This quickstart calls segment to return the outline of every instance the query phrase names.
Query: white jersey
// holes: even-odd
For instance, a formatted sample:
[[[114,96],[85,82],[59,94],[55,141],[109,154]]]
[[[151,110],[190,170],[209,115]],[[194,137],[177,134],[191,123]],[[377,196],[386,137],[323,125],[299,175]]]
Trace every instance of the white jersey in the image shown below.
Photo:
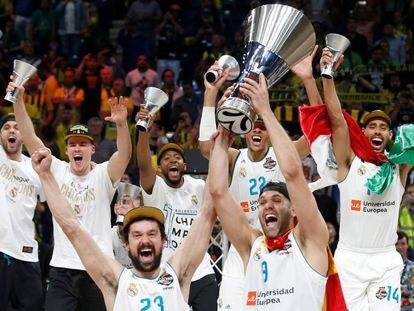
[[[172,267],[167,263],[161,266],[161,270],[159,276],[153,279],[148,279],[140,277],[134,274],[132,269],[124,269],[121,274],[118,284],[118,288],[115,300],[113,311],[162,310],[176,310],[189,311],[190,309],[183,297],[177,275]]]
[[[254,225],[255,227],[260,228],[260,224],[258,222],[258,213],[259,207],[258,200],[260,191],[268,181],[285,181],[278,164],[276,158],[273,148],[269,147],[267,152],[261,161],[252,161],[249,157],[247,148],[240,150],[234,164],[233,169],[231,184],[229,189],[238,204],[245,214],[250,224]]]
[[[72,174],[69,163],[57,159],[53,157],[51,168],[52,173],[55,177],[61,191],[75,212],[79,220],[103,252],[109,256],[113,257],[111,230],[111,213],[110,204],[116,190],[109,176],[107,167],[108,162],[97,164],[87,175],[79,176]],[[85,270],[73,246],[55,220],[53,218],[54,230],[54,238],[55,244],[52,259],[50,265],[56,267],[81,270]]]
[[[117,225],[116,225],[112,227],[112,243],[114,256],[117,261],[124,267],[129,269],[133,267],[131,260],[129,257],[128,253],[125,248],[125,244],[119,234]]]
[[[388,248],[395,249],[395,244],[397,240],[397,231],[400,203],[404,192],[404,188],[401,183],[398,164],[394,169],[393,181],[385,191],[380,196],[374,193],[370,193],[365,185],[368,178],[372,178],[381,168],[373,164],[361,161],[361,159],[355,156],[345,180],[338,184],[340,191],[340,234],[339,247],[343,247],[354,251],[367,252]]]
[[[147,194],[143,188],[142,192],[144,205],[158,208],[164,212],[165,218],[165,229],[168,241],[163,253],[162,262],[167,261],[172,254],[184,240],[188,233],[191,226],[202,206],[203,200],[203,195],[205,183],[203,180],[193,178],[187,175],[183,175],[184,183],[180,188],[175,188],[169,187],[161,177],[157,176],[155,182],[151,195]],[[210,256],[206,253],[201,263],[195,272],[192,281],[195,281],[209,274],[214,273],[210,263]]]
[[[39,195],[41,201],[45,201],[41,188],[41,184],[38,176],[32,166],[30,158],[22,154],[21,161],[10,160],[7,155],[2,146],[0,146],[0,185],[4,192],[5,198],[5,203],[0,208],[6,210],[10,224],[8,228],[9,235],[0,235],[0,251],[12,257],[23,261],[34,262],[38,262],[38,244],[35,238],[35,227],[33,221],[34,214]]]
[[[249,260],[246,271],[244,302],[245,310],[281,310],[292,311],[299,310],[318,311],[322,310],[323,303],[327,278],[316,272],[307,262],[295,239],[294,233],[291,232],[288,237],[282,250],[276,250],[271,252],[264,246],[263,236],[258,237],[254,242],[251,251]]]

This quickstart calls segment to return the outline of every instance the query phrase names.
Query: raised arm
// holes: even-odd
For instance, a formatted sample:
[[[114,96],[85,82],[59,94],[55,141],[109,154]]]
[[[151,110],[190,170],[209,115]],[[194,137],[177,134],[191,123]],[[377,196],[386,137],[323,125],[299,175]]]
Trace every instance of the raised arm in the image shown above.
[[[339,182],[343,180],[347,174],[352,160],[354,156],[350,143],[349,130],[341,109],[341,104],[337,95],[334,82],[334,79],[330,79],[322,78],[324,93],[324,99],[331,125],[333,149],[338,166],[338,180]],[[324,47],[320,63],[321,68],[327,64],[332,62],[332,53],[326,48]]]
[[[218,133],[213,142],[213,146],[209,168],[209,183],[210,191],[215,209],[220,220],[223,230],[240,255],[245,267],[249,259],[250,252],[254,239],[261,234],[251,227],[246,218],[243,212],[229,191],[228,176],[228,170],[229,162],[227,154],[231,141],[231,134],[219,125]]]
[[[112,182],[116,182],[121,178],[125,171],[129,162],[131,157],[132,147],[128,124],[127,119],[128,114],[126,104],[126,102],[123,97],[118,98],[109,99],[109,104],[111,111],[111,116],[105,118],[106,121],[112,122],[116,124],[117,132],[117,150],[111,157],[108,163],[108,172]]]
[[[18,86],[13,82],[9,82],[6,92],[12,91],[16,87],[18,88],[19,92],[17,101],[13,105],[16,121],[22,136],[23,142],[27,149],[30,154],[34,153],[37,149],[44,146],[44,145],[40,138],[36,136],[34,128],[31,120],[26,110],[23,98],[24,92],[25,90],[23,86]]]
[[[285,178],[292,206],[297,217],[298,225],[295,230],[305,255],[311,266],[321,273],[325,274],[327,270],[327,264],[326,247],[328,244],[328,233],[326,225],[318,209],[315,199],[308,186],[303,173],[301,161],[294,145],[284,129],[277,120],[269,105],[268,94],[265,78],[261,73],[259,83],[251,79],[245,79],[241,89],[243,93],[251,98],[254,108],[262,117],[269,134],[272,145],[277,146],[274,150],[279,165],[282,173]]]
[[[185,240],[179,247],[169,261],[174,268],[178,275],[183,293],[188,294],[191,280],[195,271],[202,261],[207,251],[210,242],[210,238],[217,216],[213,206],[213,202],[209,190],[208,181],[207,177],[207,182],[204,189],[203,206],[198,216],[192,225]]]
[[[34,152],[32,156],[32,163],[33,167],[40,177],[44,193],[53,216],[76,250],[80,258],[88,273],[103,293],[107,309],[112,310],[114,304],[118,283],[118,279],[123,268],[118,262],[103,253],[96,243],[77,218],[73,210],[66,199],[62,194],[50,170],[52,158],[49,149],[42,147]]]
[[[149,129],[151,125],[151,121],[149,121],[149,127],[147,132],[139,131],[139,133],[136,151],[140,178],[140,186],[144,189],[146,193],[151,194],[155,183],[156,177],[156,172],[152,165],[151,152],[149,142]],[[149,112],[145,107],[141,106],[136,118],[136,121],[150,118]]]

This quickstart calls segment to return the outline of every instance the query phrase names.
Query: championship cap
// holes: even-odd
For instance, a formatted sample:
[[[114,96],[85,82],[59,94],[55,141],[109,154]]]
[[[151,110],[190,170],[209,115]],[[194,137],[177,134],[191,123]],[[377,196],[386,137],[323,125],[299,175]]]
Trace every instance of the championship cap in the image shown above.
[[[157,156],[157,164],[159,165],[163,155],[164,155],[164,153],[170,150],[173,150],[179,153],[183,158],[184,160],[184,150],[178,145],[174,143],[169,143],[165,145],[158,151]]]
[[[389,126],[391,129],[392,123],[390,118],[384,111],[380,110],[374,110],[366,115],[363,120],[363,126],[366,127],[369,122],[374,119],[381,119],[385,121]]]
[[[74,125],[68,128],[66,135],[64,138],[64,140],[66,143],[68,139],[72,137],[83,137],[87,138],[93,142],[94,140],[92,136],[90,134],[90,130],[88,126],[80,124],[76,125]]]
[[[0,130],[3,126],[3,125],[9,121],[15,121],[15,114],[13,113],[9,113],[4,115],[0,118]]]
[[[124,223],[123,221],[124,228],[126,228],[132,223],[137,220],[143,219],[146,218],[150,218],[155,220],[164,225],[165,217],[164,219],[164,214],[160,209],[153,207],[148,207],[144,206],[144,207],[135,208],[129,211],[124,217]]]

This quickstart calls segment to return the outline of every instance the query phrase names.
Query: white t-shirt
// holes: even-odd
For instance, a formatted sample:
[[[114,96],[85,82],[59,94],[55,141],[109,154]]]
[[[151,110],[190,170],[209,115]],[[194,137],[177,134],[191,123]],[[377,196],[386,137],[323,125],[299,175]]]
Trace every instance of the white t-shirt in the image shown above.
[[[161,266],[160,275],[153,279],[148,279],[140,277],[134,274],[132,269],[124,269],[121,274],[118,284],[118,288],[115,300],[113,311],[161,310],[172,310],[189,311],[190,309],[183,297],[177,275],[172,267],[167,263]]]
[[[71,206],[75,211],[79,220],[89,233],[104,253],[113,257],[111,230],[111,215],[110,204],[116,190],[110,179],[108,172],[108,161],[97,165],[87,175],[81,176],[74,175],[71,171],[70,164],[53,157],[51,170],[57,181],[62,193],[66,198]],[[85,270],[73,246],[54,219],[54,238],[55,244],[52,259],[50,265],[56,267],[72,269]]]
[[[183,175],[184,183],[180,188],[175,188],[169,187],[161,177],[157,176],[151,195],[147,194],[143,188],[143,201],[145,206],[149,206],[156,207],[163,211],[166,219],[165,229],[168,241],[167,245],[163,252],[163,262],[167,261],[180,244],[184,241],[193,222],[202,206],[203,200],[203,196],[205,181],[193,178],[187,175]],[[210,263],[210,256],[206,253],[201,263],[195,272],[192,281],[195,281],[209,274],[214,273]]]
[[[133,267],[131,260],[129,257],[128,253],[125,248],[125,244],[122,240],[120,236],[119,237],[118,226],[116,225],[112,227],[112,233],[111,231],[112,239],[112,243],[114,256],[117,261],[123,266],[129,269]]]
[[[307,262],[295,239],[293,232],[291,232],[288,237],[282,250],[275,250],[271,252],[264,246],[263,236],[258,237],[253,244],[246,270],[245,297],[244,302],[245,310],[266,310],[270,311],[277,310],[285,311],[299,310],[318,311],[322,310],[327,277],[323,276],[315,271]]]
[[[365,252],[380,251],[386,249],[391,249],[395,250],[395,244],[397,240],[397,229],[400,205],[404,190],[400,178],[399,167],[397,164],[393,170],[393,181],[385,191],[380,195],[374,193],[370,193],[365,185],[368,179],[373,177],[382,168],[371,163],[361,161],[361,159],[355,156],[345,180],[338,184],[340,192],[340,237],[338,247],[343,247],[354,251]]]
[[[0,235],[0,251],[12,257],[23,261],[34,262],[38,262],[38,244],[35,238],[35,227],[33,221],[38,195],[41,201],[45,201],[38,175],[33,169],[30,158],[22,154],[22,161],[14,161],[9,159],[2,146],[0,146],[0,185],[4,192],[5,204],[0,206],[8,215],[8,220],[10,225],[7,230],[11,235]],[[6,221],[2,217],[1,222]]]

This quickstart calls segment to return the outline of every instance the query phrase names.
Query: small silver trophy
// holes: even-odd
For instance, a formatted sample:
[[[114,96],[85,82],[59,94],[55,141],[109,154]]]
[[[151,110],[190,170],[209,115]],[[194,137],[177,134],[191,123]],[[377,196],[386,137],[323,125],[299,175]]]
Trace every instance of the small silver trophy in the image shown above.
[[[131,200],[132,202],[136,199],[137,199],[141,192],[141,188],[132,184],[120,182],[117,188],[118,196],[118,204],[123,205],[126,203],[125,200]],[[117,215],[116,222],[116,224],[121,225],[123,224],[124,219],[124,215]]]
[[[19,60],[14,60],[13,77],[12,81],[18,85],[20,86],[21,85],[25,84],[28,79],[37,71],[37,68],[33,66],[32,65]],[[19,90],[16,87],[13,91],[9,92],[7,92],[5,97],[3,98],[6,100],[10,102],[15,103],[17,100]]]
[[[222,126],[236,134],[245,134],[251,131],[257,118],[256,113],[250,103],[250,99],[241,94],[240,85],[246,77],[258,80],[259,74],[263,73],[267,80],[268,87],[270,87],[286,74],[290,68],[307,56],[310,55],[315,45],[316,38],[312,24],[304,14],[293,7],[277,4],[259,6],[252,10],[247,18],[245,34],[245,47],[243,61],[244,68],[233,91],[230,96],[217,111],[217,119]]]
[[[144,104],[145,108],[149,110],[149,113],[154,114],[162,108],[168,101],[168,95],[160,89],[153,87],[147,87],[144,92]],[[148,119],[142,119],[137,121],[136,128],[140,131],[146,132],[148,129]]]
[[[321,76],[328,79],[332,79],[335,73],[334,72],[335,65],[339,58],[346,50],[350,46],[350,41],[345,37],[341,35],[332,33],[326,35],[325,39],[327,47],[333,55],[333,63],[331,64],[325,65],[321,72]]]
[[[222,67],[223,70],[228,69],[229,69],[229,74],[227,78],[228,81],[234,80],[239,76],[240,72],[240,67],[236,59],[233,57],[229,55],[224,55],[220,57],[218,61],[218,65]],[[210,83],[214,83],[221,77],[222,73],[222,71],[218,71],[210,70],[205,73],[205,79]]]

